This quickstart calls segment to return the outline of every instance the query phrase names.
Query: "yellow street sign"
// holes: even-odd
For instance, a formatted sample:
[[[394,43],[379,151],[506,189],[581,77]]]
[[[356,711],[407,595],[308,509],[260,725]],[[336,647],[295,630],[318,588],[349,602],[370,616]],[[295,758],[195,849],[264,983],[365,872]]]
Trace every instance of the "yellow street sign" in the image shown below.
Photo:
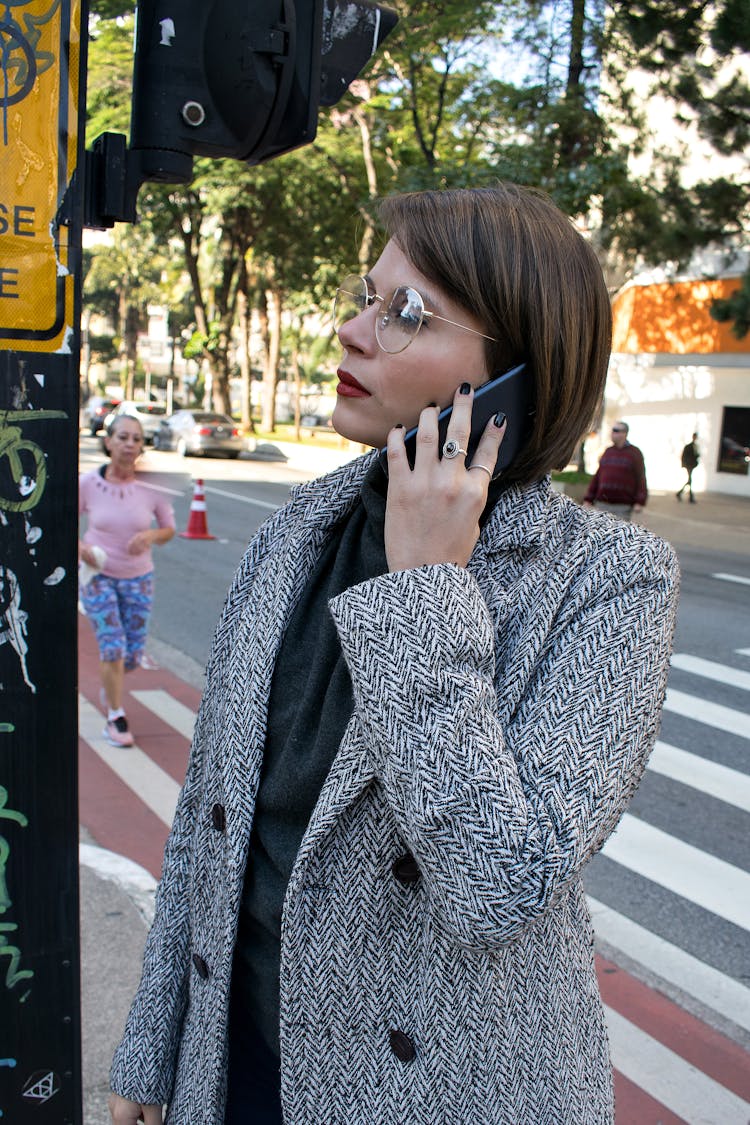
[[[0,350],[68,352],[73,325],[73,277],[69,271],[66,193],[76,167],[81,7],[80,0],[2,0],[0,7],[0,223]]]

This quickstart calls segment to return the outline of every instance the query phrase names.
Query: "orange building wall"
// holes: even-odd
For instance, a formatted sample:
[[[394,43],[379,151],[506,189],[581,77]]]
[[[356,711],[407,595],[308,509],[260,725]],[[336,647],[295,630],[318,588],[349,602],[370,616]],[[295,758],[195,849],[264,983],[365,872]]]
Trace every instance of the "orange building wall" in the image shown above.
[[[739,287],[739,278],[707,281],[700,280],[627,287],[613,299],[613,352],[630,354],[645,353],[689,354],[746,353],[750,350],[750,337],[739,340],[732,334],[729,323],[719,323],[711,318],[709,311],[713,299],[727,297]]]

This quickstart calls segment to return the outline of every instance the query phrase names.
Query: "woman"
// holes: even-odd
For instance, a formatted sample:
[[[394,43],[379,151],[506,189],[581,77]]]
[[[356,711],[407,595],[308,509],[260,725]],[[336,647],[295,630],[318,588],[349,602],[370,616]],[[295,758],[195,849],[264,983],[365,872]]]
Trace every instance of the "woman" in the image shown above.
[[[107,707],[107,719],[103,735],[113,746],[130,747],[135,743],[123,708],[123,674],[142,663],[153,598],[153,569],[152,546],[167,543],[174,534],[175,521],[172,506],[163,496],[137,481],[136,462],[143,449],[144,439],[141,423],[135,418],[124,414],[115,417],[104,440],[110,462],[81,476],[79,484],[79,513],[87,515],[87,528],[79,547],[79,560],[96,572],[80,588],[81,603],[92,624],[98,644],[103,688],[102,701]]]
[[[341,286],[335,308],[342,351],[334,425],[346,438],[388,448],[388,479],[374,453],[298,489],[253,540],[233,582],[216,636],[186,780],[169,843],[141,984],[112,1067],[114,1121],[159,1123],[165,1101],[170,1123],[318,1125],[530,1125],[613,1121],[611,1069],[580,870],[615,826],[638,782],[657,732],[671,642],[678,578],[672,550],[643,530],[582,509],[552,490],[547,473],[567,462],[603,391],[611,311],[595,253],[545,196],[503,184],[493,189],[420,193],[386,200],[381,213],[389,240],[366,280]],[[534,382],[535,414],[528,440],[507,472],[490,482],[506,423],[491,418],[470,464],[464,455],[475,387],[523,359]],[[446,442],[439,448],[436,410],[454,403]],[[404,428],[419,423],[414,469],[404,453]]]

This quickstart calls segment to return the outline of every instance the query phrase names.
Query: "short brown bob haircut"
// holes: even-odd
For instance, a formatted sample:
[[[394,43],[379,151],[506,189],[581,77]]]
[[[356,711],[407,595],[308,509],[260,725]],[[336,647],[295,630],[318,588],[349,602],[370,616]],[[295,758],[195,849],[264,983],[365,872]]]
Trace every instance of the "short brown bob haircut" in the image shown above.
[[[416,268],[477,319],[487,333],[498,341],[485,343],[488,370],[496,375],[525,359],[534,385],[535,413],[531,437],[502,476],[508,482],[529,483],[568,463],[582,435],[587,432],[603,395],[611,343],[611,306],[601,268],[593,249],[546,194],[539,191],[502,182],[494,187],[409,193],[388,197],[380,203],[379,214],[387,235],[394,239]]]

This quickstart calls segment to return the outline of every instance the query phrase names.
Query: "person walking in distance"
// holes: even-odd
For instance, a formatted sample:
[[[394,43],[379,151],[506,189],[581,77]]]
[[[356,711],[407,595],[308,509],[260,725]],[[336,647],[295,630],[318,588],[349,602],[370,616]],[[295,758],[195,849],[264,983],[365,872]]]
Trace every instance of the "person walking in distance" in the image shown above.
[[[698,438],[698,433],[693,433],[691,441],[686,444],[683,448],[681,456],[681,462],[682,468],[686,470],[687,478],[685,482],[676,494],[677,501],[681,501],[684,490],[688,489],[690,503],[695,503],[695,500],[692,488],[692,475],[700,460],[699,450],[697,442]]]
[[[104,736],[113,746],[128,747],[135,743],[123,708],[123,674],[142,663],[153,598],[153,571],[152,546],[165,543],[174,535],[175,520],[172,505],[163,495],[137,482],[136,462],[143,449],[144,439],[140,421],[124,414],[113,421],[104,440],[111,461],[81,476],[79,484],[79,515],[87,515],[87,528],[79,545],[79,560],[88,569],[80,574],[80,600],[95,632],[99,650],[103,703],[108,708]]]
[[[624,520],[629,521],[633,514],[642,511],[647,499],[647,489],[644,459],[641,450],[628,441],[629,425],[621,420],[614,423],[611,430],[612,445],[604,451],[597,470],[589,485],[583,501],[585,507],[594,507],[608,511]]]

